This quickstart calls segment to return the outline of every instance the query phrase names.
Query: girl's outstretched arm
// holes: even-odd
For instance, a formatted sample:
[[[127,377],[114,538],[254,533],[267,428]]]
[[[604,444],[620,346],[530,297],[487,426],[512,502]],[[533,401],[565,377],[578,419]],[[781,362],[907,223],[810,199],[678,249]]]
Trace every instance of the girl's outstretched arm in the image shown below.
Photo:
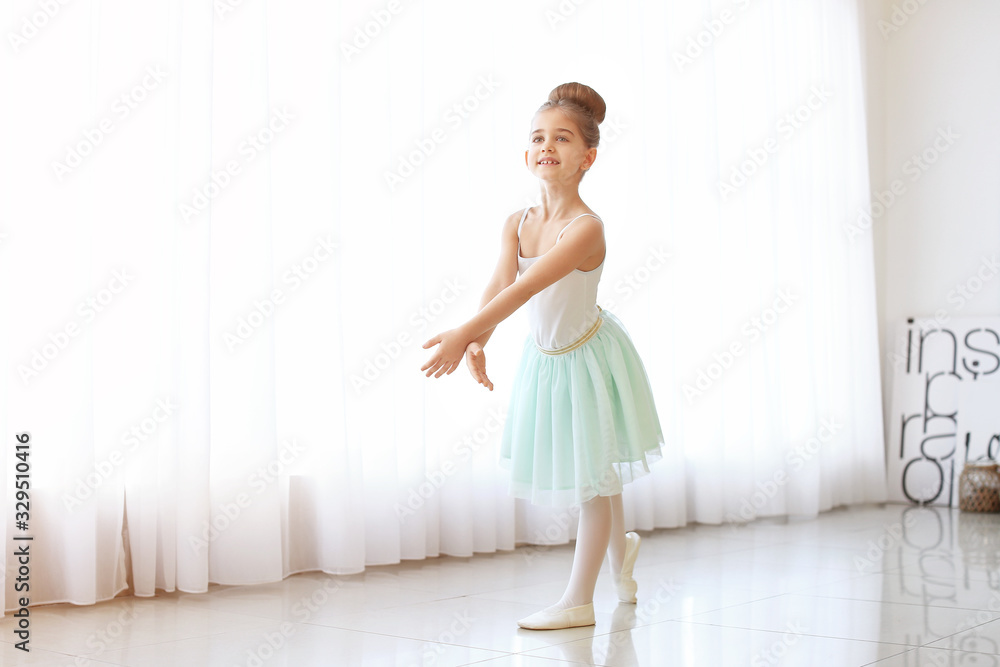
[[[500,254],[492,276],[485,289],[479,307],[481,311],[497,294],[516,280],[518,267],[517,259],[518,247],[517,229],[522,211],[511,214],[505,222],[501,231]],[[487,373],[484,347],[494,331],[494,326],[467,345],[465,355],[466,361],[471,375],[477,382],[492,391],[494,386]]]
[[[600,252],[604,242],[602,222],[589,216],[580,219],[580,224],[574,224],[558,243],[529,268],[520,278],[502,290],[472,318],[458,327],[435,335],[423,344],[424,349],[439,345],[432,357],[421,368],[429,378],[433,373],[435,378],[453,372],[462,358],[469,343],[493,328],[513,313],[534,295],[573,271],[590,257]]]
[[[480,302],[480,310],[505,288],[514,283],[517,277],[518,266],[517,259],[518,243],[517,230],[522,210],[510,215],[504,223],[501,234],[500,254],[492,276],[485,289]],[[495,329],[495,326],[478,336],[474,341],[484,348]]]

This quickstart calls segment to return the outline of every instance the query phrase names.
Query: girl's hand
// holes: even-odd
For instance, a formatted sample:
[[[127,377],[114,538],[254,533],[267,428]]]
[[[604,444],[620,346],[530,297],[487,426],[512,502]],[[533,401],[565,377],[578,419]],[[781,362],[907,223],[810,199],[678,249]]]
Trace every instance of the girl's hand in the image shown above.
[[[437,334],[422,345],[424,349],[440,344],[438,348],[428,362],[421,367],[427,377],[434,373],[436,378],[444,374],[450,374],[455,370],[462,359],[466,348],[470,340],[461,329],[457,328]]]
[[[486,364],[485,353],[481,345],[473,340],[467,347],[465,356],[469,370],[473,377],[479,383],[486,387],[491,391],[493,390],[493,384],[486,375]]]

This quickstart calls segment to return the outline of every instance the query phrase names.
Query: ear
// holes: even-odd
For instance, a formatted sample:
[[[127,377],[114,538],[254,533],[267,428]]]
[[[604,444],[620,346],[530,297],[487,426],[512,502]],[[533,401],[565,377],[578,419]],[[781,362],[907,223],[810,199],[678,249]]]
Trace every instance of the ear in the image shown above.
[[[585,155],[585,159],[582,166],[588,169],[592,166],[596,159],[597,153],[597,148],[595,147],[589,149]]]
[[[529,152],[528,150],[525,150],[524,158],[525,160],[525,166],[530,168],[528,160]]]

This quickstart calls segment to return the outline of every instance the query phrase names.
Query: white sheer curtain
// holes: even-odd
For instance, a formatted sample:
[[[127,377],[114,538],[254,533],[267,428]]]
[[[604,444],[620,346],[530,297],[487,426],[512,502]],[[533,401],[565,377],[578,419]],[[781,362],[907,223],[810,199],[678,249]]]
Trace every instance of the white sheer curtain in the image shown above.
[[[871,239],[844,230],[867,205],[868,183],[856,8],[850,1],[504,3],[117,2],[40,3],[14,0],[2,12],[12,34],[2,58],[0,297],[5,376],[0,388],[6,577],[12,577],[14,535],[34,534],[32,602],[93,603],[133,586],[136,595],[278,580],[297,571],[355,573],[369,566],[444,554],[463,555],[566,540],[575,534],[575,514],[511,501],[495,454],[526,322],[519,312],[498,328],[486,349],[495,392],[476,385],[463,369],[439,381],[423,378],[424,340],[474,314],[496,258],[502,219],[533,201],[537,187],[522,164],[529,120],[552,86],[575,79],[593,86],[609,103],[597,164],[581,186],[584,199],[606,222],[608,255],[599,302],[623,318],[647,366],[669,448],[651,474],[626,490],[628,522],[641,529],[817,513],[837,505],[883,499],[883,451]],[[14,524],[14,433],[31,433],[31,519],[26,533]],[[16,607],[14,588],[6,586],[6,610]]]

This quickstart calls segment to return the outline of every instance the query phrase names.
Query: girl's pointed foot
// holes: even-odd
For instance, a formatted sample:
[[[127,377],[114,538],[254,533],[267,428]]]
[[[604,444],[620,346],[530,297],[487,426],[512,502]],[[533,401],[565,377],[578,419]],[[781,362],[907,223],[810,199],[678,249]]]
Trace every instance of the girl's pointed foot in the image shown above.
[[[629,531],[626,535],[626,546],[621,573],[613,573],[613,579],[620,601],[628,603],[636,603],[637,584],[633,578],[633,568],[636,560],[641,539],[637,533]]]

